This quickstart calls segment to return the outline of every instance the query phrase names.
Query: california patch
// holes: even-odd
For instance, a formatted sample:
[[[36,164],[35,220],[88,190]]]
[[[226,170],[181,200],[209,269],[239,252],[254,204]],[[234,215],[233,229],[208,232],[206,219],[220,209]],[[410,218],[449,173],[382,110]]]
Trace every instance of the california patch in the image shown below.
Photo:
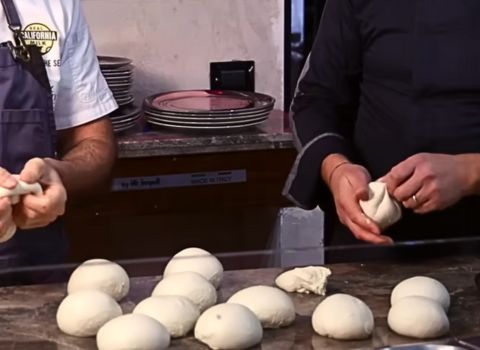
[[[39,48],[42,55],[47,54],[52,48],[57,40],[58,36],[57,31],[53,31],[47,26],[43,24],[39,23],[33,23],[26,26],[24,30],[22,31],[24,39],[27,45],[37,46]]]

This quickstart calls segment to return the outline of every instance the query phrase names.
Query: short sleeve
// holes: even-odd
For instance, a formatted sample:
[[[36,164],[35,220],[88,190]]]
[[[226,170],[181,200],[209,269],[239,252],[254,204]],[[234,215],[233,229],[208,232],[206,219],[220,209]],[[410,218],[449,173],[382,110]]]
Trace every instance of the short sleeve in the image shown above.
[[[65,45],[62,51],[62,62],[57,95],[55,101],[55,116],[57,129],[65,129],[77,126],[105,116],[118,108],[115,100],[100,70],[95,47],[83,12],[79,1],[75,1],[71,14],[71,26],[66,35]]]

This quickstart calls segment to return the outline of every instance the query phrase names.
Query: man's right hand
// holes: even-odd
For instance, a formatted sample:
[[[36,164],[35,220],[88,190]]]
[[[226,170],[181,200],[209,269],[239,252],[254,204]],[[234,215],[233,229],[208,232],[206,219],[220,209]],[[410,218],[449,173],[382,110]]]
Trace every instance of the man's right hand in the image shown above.
[[[332,192],[334,198],[337,214],[341,223],[347,226],[357,239],[377,244],[392,244],[393,242],[390,237],[382,235],[379,226],[366,216],[359,205],[359,200],[368,200],[368,184],[371,180],[370,174],[364,167],[351,163],[343,156],[334,154],[327,157],[322,164],[322,176]]]
[[[12,213],[12,206],[9,197],[0,198],[0,237],[4,236],[8,231],[13,224]],[[17,180],[6,170],[0,167],[0,187],[3,187],[7,189],[11,189],[15,188],[17,184]]]

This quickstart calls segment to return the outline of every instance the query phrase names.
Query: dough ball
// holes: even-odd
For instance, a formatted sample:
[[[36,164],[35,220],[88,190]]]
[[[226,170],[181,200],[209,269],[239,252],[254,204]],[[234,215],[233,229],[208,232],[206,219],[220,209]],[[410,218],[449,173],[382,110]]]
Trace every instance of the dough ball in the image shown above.
[[[213,349],[247,349],[261,342],[263,336],[263,332],[261,324],[255,314],[243,305],[236,304],[224,303],[212,307],[203,313],[198,320],[194,330],[195,338],[204,343]]]
[[[268,286],[254,286],[239,291],[232,296],[227,302],[244,305],[252,311],[259,319],[263,327],[268,328],[277,328],[287,326],[293,323],[296,317],[294,304],[288,295],[280,289]]]
[[[365,215],[366,215],[378,224],[383,229],[392,225],[401,219],[402,213],[401,208],[397,201],[391,198],[387,191],[386,184],[380,181],[377,181],[369,183],[369,199],[365,201],[360,201],[359,203]]]
[[[151,296],[175,295],[184,296],[195,304],[201,313],[202,312],[217,302],[217,295],[215,287],[203,277],[197,273],[193,272],[183,272],[171,275],[161,280],[154,289]]]
[[[122,310],[115,300],[110,296],[102,292],[95,290],[86,290],[68,295],[61,303],[57,311],[56,318],[58,326],[64,333],[74,336],[81,337],[87,337],[96,335],[98,330],[108,321],[123,314]]]
[[[325,267],[319,266],[306,266],[308,267],[296,268],[285,272],[281,274],[276,278],[275,282],[278,287],[288,292],[295,292],[308,294],[312,293],[320,295],[325,295],[328,278],[331,274],[331,270]]]
[[[388,314],[388,325],[393,331],[401,335],[422,339],[435,338],[446,334],[449,330],[449,321],[444,310],[440,304],[428,298],[420,296],[410,296],[398,300],[391,308]]]
[[[416,276],[405,280],[396,285],[391,294],[391,305],[393,305],[401,299],[405,297],[414,296],[421,296],[429,298],[441,304],[447,313],[450,305],[450,297],[448,291],[444,285],[438,281],[432,278],[423,276]]]
[[[166,328],[158,321],[148,316],[140,314],[128,314],[114,319],[105,324],[99,331],[96,339],[98,350],[126,350],[130,349],[141,350],[155,350],[166,349],[170,344],[170,336]]]
[[[205,278],[217,288],[220,286],[223,276],[223,266],[217,258],[207,251],[199,248],[188,248],[179,252],[170,260],[165,269],[164,276],[168,276],[180,272],[184,272],[188,271],[195,272],[201,275]]]
[[[335,294],[324,299],[316,308],[312,316],[312,324],[314,329],[319,335],[342,340],[358,340],[370,337],[374,328],[374,318],[370,309],[362,300],[346,294]]]
[[[164,325],[167,329],[171,336],[175,338],[184,336],[191,331],[200,315],[198,308],[188,299],[182,296],[157,296],[145,299],[136,306],[133,312],[149,316],[155,319]]]
[[[120,300],[128,294],[130,285],[128,276],[125,270],[118,264],[104,259],[94,259],[86,261],[76,268],[70,277],[68,284],[68,294],[82,290],[89,289],[94,289],[102,291],[108,294],[118,301]]]

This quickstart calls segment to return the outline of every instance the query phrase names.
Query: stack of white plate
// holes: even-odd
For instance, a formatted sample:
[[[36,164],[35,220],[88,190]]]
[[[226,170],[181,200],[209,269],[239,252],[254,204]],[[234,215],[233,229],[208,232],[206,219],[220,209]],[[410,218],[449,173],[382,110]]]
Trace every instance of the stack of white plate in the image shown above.
[[[126,106],[118,109],[109,115],[113,128],[115,132],[119,132],[124,131],[131,128],[136,125],[137,121],[141,118],[141,108],[134,106]]]
[[[106,56],[98,56],[101,71],[119,106],[123,106],[128,105],[134,102],[134,99],[131,91],[133,83],[133,67],[132,62],[129,58]]]
[[[155,125],[174,128],[197,130],[209,130],[242,128],[252,126],[266,121],[276,101],[273,97],[263,94],[251,92],[211,90],[188,90],[163,93],[150,96],[144,100],[144,117],[147,122]]]

